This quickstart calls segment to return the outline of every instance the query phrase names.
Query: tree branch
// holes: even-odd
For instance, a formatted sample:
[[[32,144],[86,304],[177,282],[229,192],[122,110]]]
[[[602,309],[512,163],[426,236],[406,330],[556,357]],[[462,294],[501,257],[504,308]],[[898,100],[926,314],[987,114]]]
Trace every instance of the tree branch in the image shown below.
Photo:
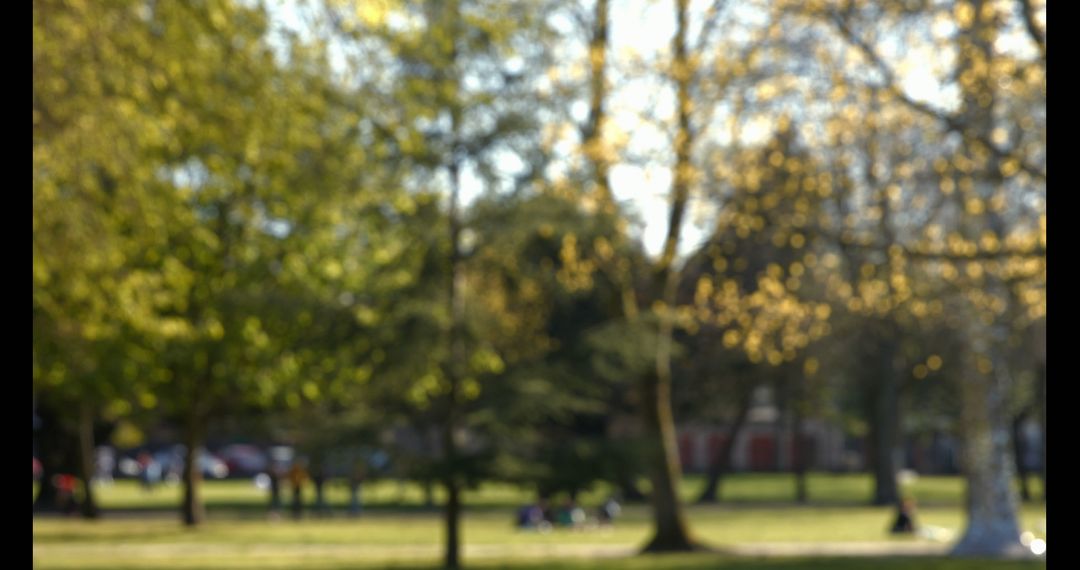
[[[984,146],[998,159],[1017,158],[1021,170],[1040,180],[1045,180],[1046,175],[1043,170],[1018,157],[1013,157],[1009,151],[998,146],[984,133],[973,132],[959,116],[934,107],[925,102],[915,100],[900,87],[895,73],[875,49],[849,27],[844,17],[834,11],[830,20],[846,41],[858,49],[884,77],[885,84],[877,87],[890,93],[910,108],[943,124],[948,130],[959,133],[969,142],[976,141]]]
[[[1035,19],[1034,8],[1030,0],[1018,0],[1026,29],[1032,39],[1036,44],[1040,52],[1042,60],[1045,66],[1046,58],[1046,47],[1045,32],[1039,30]]]

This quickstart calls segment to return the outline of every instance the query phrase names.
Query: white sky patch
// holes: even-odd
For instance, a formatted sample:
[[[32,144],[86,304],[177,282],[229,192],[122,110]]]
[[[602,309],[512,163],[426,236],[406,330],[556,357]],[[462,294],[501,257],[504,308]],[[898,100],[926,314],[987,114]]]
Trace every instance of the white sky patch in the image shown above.
[[[671,188],[671,120],[674,109],[674,98],[671,86],[657,80],[654,74],[637,65],[643,62],[663,63],[668,57],[675,28],[675,10],[670,0],[612,0],[610,32],[612,67],[608,70],[612,88],[608,110],[615,127],[627,144],[626,149],[636,158],[635,163],[624,162],[613,166],[611,182],[615,196],[641,224],[637,230],[647,252],[653,256],[659,253],[667,230],[669,193]],[[940,82],[940,53],[908,53],[904,59],[917,63],[898,70],[905,92],[914,98],[948,108],[951,98]],[[711,230],[710,219],[716,208],[696,196],[691,196],[691,215],[683,228],[679,252],[684,255],[693,251]],[[754,145],[765,141],[774,129],[775,116],[757,115],[740,129],[741,145]],[[300,30],[307,28],[298,14],[295,0],[279,0],[270,4],[271,14],[285,27]],[[568,53],[560,65],[564,74],[575,68],[581,80],[585,71],[580,55],[584,49],[582,37],[571,39],[580,45],[550,46],[558,53]],[[462,201],[466,206],[483,192],[484,183],[469,167],[462,171]],[[719,145],[730,141],[730,127],[716,128],[726,123],[729,110],[718,107],[708,138]],[[735,2],[738,18],[757,26],[767,16],[756,4]],[[1032,49],[1020,34],[1011,34],[999,40],[998,49],[1019,52]],[[691,3],[691,41],[695,42],[702,14],[711,1],[699,0]],[[576,154],[576,137],[560,137],[555,149],[556,155],[569,158]],[[508,176],[524,167],[517,158],[508,156],[498,160],[498,169]],[[575,120],[582,121],[588,116],[588,106],[584,100],[571,103],[571,113]],[[906,46],[894,39],[882,42],[882,51],[889,55],[906,51]],[[931,33],[945,35],[952,33],[951,22],[945,19],[935,22]],[[552,165],[549,173],[565,170],[562,165]],[[590,12],[592,2],[582,0]],[[735,33],[749,33],[743,29],[735,29]]]
[[[929,101],[937,99],[940,95],[940,85],[932,71],[926,67],[914,67],[905,75],[902,86],[905,92],[912,97],[921,101]]]
[[[610,38],[614,53],[625,47],[630,47],[641,53],[653,53],[668,49],[675,30],[674,9],[671,3],[651,0],[616,0],[611,7],[612,20],[610,30]]]
[[[667,229],[668,199],[671,183],[670,164],[656,162],[643,166],[620,164],[612,169],[612,185],[615,196],[641,224],[638,229],[646,251],[655,256],[661,249]],[[612,54],[617,58],[621,55],[640,54],[648,59],[668,53],[674,30],[674,10],[670,3],[651,0],[615,0],[612,4],[610,33]],[[662,152],[668,144],[668,135],[652,125],[642,123],[643,115],[670,118],[674,108],[673,97],[668,87],[651,80],[626,83],[611,94],[610,113],[618,128],[630,136],[630,145],[637,153]],[[301,16],[295,1],[281,0],[269,4],[270,13],[282,27],[306,34],[311,32]],[[461,173],[461,198],[463,205],[468,205],[483,193],[485,183],[467,166]],[[685,224],[679,253],[688,253],[704,233],[693,224]],[[517,157],[505,157],[499,160],[498,169],[507,173],[517,172],[523,165]],[[588,112],[587,103],[582,101],[572,103],[571,113],[576,120],[584,120]],[[345,59],[336,49],[331,61],[345,70]],[[575,150],[560,143],[558,153],[571,153]],[[620,69],[611,69],[608,74],[615,75]]]
[[[648,251],[653,255],[658,254],[662,247],[667,228],[669,190],[671,183],[671,173],[669,169],[658,165],[644,167],[621,164],[614,167],[611,172],[612,191],[617,201],[624,205],[631,213],[643,223],[640,236]]]
[[[662,249],[668,226],[670,192],[672,184],[670,146],[671,134],[659,128],[669,124],[674,114],[674,94],[669,86],[647,75],[645,80],[631,78],[612,92],[609,112],[619,129],[630,134],[629,148],[633,153],[651,156],[654,160],[644,165],[621,164],[611,170],[612,193],[641,223],[637,230],[647,253],[655,257]],[[671,3],[652,0],[617,0],[612,4],[611,43],[610,50],[617,62],[608,75],[621,75],[627,64],[638,60],[655,61],[668,55],[675,30],[674,8]],[[679,253],[688,255],[703,233],[691,224],[683,224]]]
[[[462,204],[470,204],[478,197],[482,194],[484,185],[483,181],[475,172],[471,165],[467,165],[460,170],[460,199]]]

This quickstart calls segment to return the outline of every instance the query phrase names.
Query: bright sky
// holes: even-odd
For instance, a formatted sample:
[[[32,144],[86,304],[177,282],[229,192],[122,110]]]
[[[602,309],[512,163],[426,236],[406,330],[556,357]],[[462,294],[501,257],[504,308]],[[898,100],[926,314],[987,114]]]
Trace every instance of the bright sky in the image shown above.
[[[671,183],[670,164],[662,163],[640,166],[622,163],[613,167],[611,174],[613,190],[617,199],[642,221],[639,231],[647,251],[654,255],[660,251],[667,228],[667,198]],[[672,2],[652,0],[612,0],[611,53],[622,61],[630,50],[647,58],[668,49],[675,27]],[[640,113],[647,111],[659,116],[670,116],[673,110],[673,98],[669,90],[652,83],[616,80],[609,111],[617,127],[628,135],[630,148],[636,152],[645,152],[669,145],[666,134],[640,120]],[[942,101],[942,94],[930,66],[917,65],[899,70],[906,90],[917,99]],[[708,234],[706,203],[691,203],[691,211],[683,228],[679,253],[687,253],[695,249]],[[298,27],[295,12],[295,0],[280,0],[273,9],[288,27]],[[480,194],[481,184],[475,177],[465,176],[462,199],[467,203]],[[748,139],[759,138],[769,127],[765,124],[750,125],[741,134]],[[913,54],[916,60],[933,62],[936,54]],[[587,110],[582,103],[573,110],[577,119],[583,119]],[[707,2],[700,0],[691,3],[692,11],[702,12]],[[692,23],[691,38],[696,36],[696,24]],[[579,54],[583,46],[578,46],[573,51]],[[754,9],[745,5],[741,10]]]
[[[614,166],[611,172],[612,189],[617,200],[624,203],[635,212],[643,223],[641,236],[647,252],[652,255],[659,255],[668,227],[668,197],[672,179],[670,166],[665,164],[652,165],[644,168],[625,164]],[[649,0],[613,0],[610,37],[612,54],[625,54],[629,49],[646,56],[668,50],[675,31],[674,11],[672,3]],[[610,111],[621,129],[631,132],[631,143],[646,146],[665,144],[664,135],[647,126],[640,125],[633,116],[637,112],[651,107],[659,114],[671,114],[674,110],[674,100],[667,91],[640,84],[619,89],[614,95]],[[705,236],[705,229],[696,227],[694,216],[689,216],[684,223],[679,251],[681,255],[692,251]]]
[[[640,229],[645,247],[652,254],[657,254],[661,248],[667,225],[667,195],[671,181],[668,165],[656,165],[645,168],[627,165],[617,165],[612,170],[612,186],[617,199],[625,204],[644,223]],[[674,32],[673,10],[669,4],[652,0],[613,0],[612,8],[611,42],[615,54],[630,47],[643,55],[667,48]],[[658,94],[655,89],[638,87],[623,90],[617,94],[612,106],[612,112],[622,117],[621,126],[628,131],[641,131],[630,118],[633,111],[654,103]],[[288,28],[302,29],[296,14],[294,0],[280,0],[270,8]],[[684,227],[681,251],[689,251],[705,234],[693,226],[693,216]],[[462,197],[464,202],[469,203],[481,192],[480,181],[467,175],[463,177]],[[656,133],[642,133],[646,145]],[[669,99],[667,106],[672,107]]]

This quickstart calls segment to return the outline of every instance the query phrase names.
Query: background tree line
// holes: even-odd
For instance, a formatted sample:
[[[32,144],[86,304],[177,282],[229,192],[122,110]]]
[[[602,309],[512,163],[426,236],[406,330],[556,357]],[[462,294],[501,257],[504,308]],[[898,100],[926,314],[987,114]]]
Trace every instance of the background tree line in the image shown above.
[[[212,420],[257,412],[311,426],[311,417],[349,444],[391,424],[440,435],[413,473],[446,489],[447,567],[459,567],[461,489],[496,478],[573,493],[599,478],[652,501],[656,531],[646,551],[697,548],[676,490],[680,477],[674,416],[743,425],[756,387],[772,386],[797,434],[804,420],[838,409],[866,424],[877,505],[895,502],[903,421],[936,406],[955,416],[970,497],[961,554],[1001,554],[1018,548],[1015,430],[1026,417],[1045,415],[1045,4],[1027,0],[654,2],[671,20],[668,47],[642,52],[613,43],[619,21],[610,0],[299,2],[282,6],[222,0],[183,3],[34,0],[34,404],[44,424],[38,442],[46,474],[75,470],[83,478],[84,514],[93,517],[92,454],[108,423],[171,421],[188,449],[182,520],[194,526],[204,519],[196,454]],[[660,168],[668,174],[660,249],[646,249],[618,168]],[[717,454],[702,501],[714,500],[732,449]],[[639,417],[634,436],[614,438],[611,422],[630,413]],[[706,228],[698,244],[685,241],[689,224]],[[798,463],[794,496],[807,499]],[[649,102],[633,108],[625,98],[643,92]],[[49,485],[42,485],[35,505],[49,505]]]

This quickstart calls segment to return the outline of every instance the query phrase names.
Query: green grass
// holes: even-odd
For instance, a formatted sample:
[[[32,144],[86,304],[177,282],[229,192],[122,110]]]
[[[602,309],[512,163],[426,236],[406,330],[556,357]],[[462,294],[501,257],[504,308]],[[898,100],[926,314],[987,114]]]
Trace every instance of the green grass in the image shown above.
[[[256,520],[213,517],[201,529],[185,530],[173,516],[117,516],[92,523],[75,518],[36,518],[33,524],[35,568],[123,569],[128,568],[192,569],[259,568],[432,567],[440,550],[443,533],[438,513],[411,513],[374,512],[357,519]],[[894,561],[890,558],[777,560],[703,554],[683,557],[645,558],[629,557],[648,537],[650,529],[646,507],[631,506],[614,529],[577,532],[559,529],[547,534],[517,531],[511,527],[509,512],[469,511],[464,518],[463,535],[466,556],[478,567],[555,568],[798,568],[802,567],[843,568],[978,568],[989,567],[948,560],[906,559]],[[926,543],[914,537],[892,538],[885,531],[892,514],[889,508],[857,507],[692,507],[688,513],[694,535],[716,549],[779,543],[819,547],[822,542],[917,546]],[[963,514],[955,507],[930,507],[920,513],[921,522],[959,531]],[[1024,528],[1035,531],[1043,513],[1035,508],[1024,510]],[[994,564],[991,568],[1041,568],[1037,565]]]
[[[827,557],[755,558],[725,556],[721,554],[680,554],[625,557],[601,559],[563,558],[532,561],[496,559],[464,560],[465,568],[520,570],[654,570],[801,570],[805,569],[842,570],[1043,570],[1047,563],[1036,561],[1004,561],[960,560],[943,557],[879,557],[873,558]],[[285,569],[326,570],[345,570],[382,568],[400,570],[433,570],[441,567],[435,560],[389,562],[367,559],[345,559],[330,557],[307,556],[292,558],[247,555],[224,558],[200,555],[187,555],[166,561],[140,559],[122,559],[102,565],[88,565],[81,561],[45,563],[39,558],[35,559],[35,567],[57,570],[93,569],[136,570],[179,570]]]
[[[357,519],[346,518],[340,514],[323,520],[309,515],[302,521],[233,518],[213,515],[203,529],[184,530],[170,512],[154,517],[115,516],[101,521],[87,522],[78,519],[38,518],[34,520],[34,542],[42,544],[123,541],[137,536],[142,543],[197,543],[203,541],[234,544],[259,541],[302,544],[397,545],[438,544],[442,530],[439,513],[399,513],[385,511],[368,513]],[[908,541],[915,539],[891,538],[886,532],[894,512],[888,507],[800,507],[690,506],[687,513],[694,533],[708,544],[723,545],[769,542],[845,542]],[[466,541],[479,544],[600,544],[633,546],[644,542],[649,532],[649,511],[645,506],[628,506],[614,528],[587,532],[558,530],[548,534],[520,532],[512,527],[512,511],[468,511],[464,519],[463,535]],[[963,512],[957,507],[927,507],[918,512],[919,523],[960,531],[963,523]],[[1045,517],[1045,510],[1027,506],[1022,513],[1022,527],[1041,536],[1040,523]]]
[[[209,481],[204,492],[211,513],[208,522],[197,530],[182,528],[174,511],[180,499],[179,487],[162,486],[148,494],[131,481],[98,489],[101,503],[107,510],[104,520],[86,521],[77,518],[35,517],[33,527],[35,568],[52,569],[183,569],[296,568],[334,570],[348,568],[435,568],[444,535],[439,513],[421,508],[421,489],[384,482],[364,486],[368,509],[361,518],[346,518],[341,509],[348,497],[343,486],[330,486],[330,497],[339,509],[330,518],[280,519],[270,520],[265,508],[267,494],[246,481]],[[815,474],[810,480],[811,505],[792,505],[790,475],[738,475],[726,480],[722,505],[687,507],[691,531],[703,542],[727,554],[701,554],[655,557],[629,556],[647,540],[650,532],[649,510],[645,505],[627,505],[615,528],[577,532],[559,529],[547,534],[517,531],[511,524],[515,507],[531,499],[528,493],[508,485],[487,485],[467,495],[462,534],[469,567],[537,569],[542,568],[704,568],[774,570],[802,568],[967,569],[1042,569],[1046,563],[965,561],[931,557],[767,557],[732,555],[739,548],[773,548],[779,543],[805,549],[825,543],[855,543],[874,548],[894,549],[935,545],[921,538],[892,538],[886,531],[894,513],[892,508],[865,506],[870,480],[863,476]],[[923,477],[911,490],[920,501],[918,522],[960,532],[963,526],[962,482],[956,478]],[[1045,539],[1045,507],[1026,504],[1022,509],[1022,527]],[[599,488],[581,498],[587,507],[594,507],[607,490]],[[700,487],[700,479],[689,478],[683,489],[684,498],[692,498]]]
[[[789,474],[736,474],[725,478],[721,488],[722,501],[729,504],[789,504],[794,498],[793,476]],[[98,500],[105,509],[166,509],[175,507],[180,502],[181,488],[175,484],[161,484],[149,493],[132,480],[121,480],[110,486],[98,488]],[[841,474],[813,473],[808,476],[808,490],[811,504],[820,505],[864,505],[872,494],[872,479],[866,474]],[[263,509],[268,501],[267,492],[256,488],[250,479],[206,482],[202,493],[209,509]],[[385,480],[365,484],[363,488],[364,504],[370,508],[417,509],[423,505],[423,491],[418,484]],[[917,499],[919,505],[958,505],[963,502],[964,480],[955,476],[922,476],[904,489]],[[526,504],[535,498],[530,491],[509,484],[489,483],[476,490],[466,491],[465,504],[475,508],[507,508]],[[327,500],[337,508],[344,508],[348,501],[348,491],[343,481],[333,481],[327,485]],[[683,500],[689,503],[696,499],[705,483],[701,476],[686,476],[680,491]],[[597,485],[581,495],[580,500],[585,505],[598,505],[611,491],[611,486]],[[1036,498],[1041,494],[1040,482],[1033,477],[1031,482]],[[310,503],[314,500],[314,491],[309,485],[305,493],[305,500]],[[435,500],[440,503],[443,497],[441,489],[435,488]]]

